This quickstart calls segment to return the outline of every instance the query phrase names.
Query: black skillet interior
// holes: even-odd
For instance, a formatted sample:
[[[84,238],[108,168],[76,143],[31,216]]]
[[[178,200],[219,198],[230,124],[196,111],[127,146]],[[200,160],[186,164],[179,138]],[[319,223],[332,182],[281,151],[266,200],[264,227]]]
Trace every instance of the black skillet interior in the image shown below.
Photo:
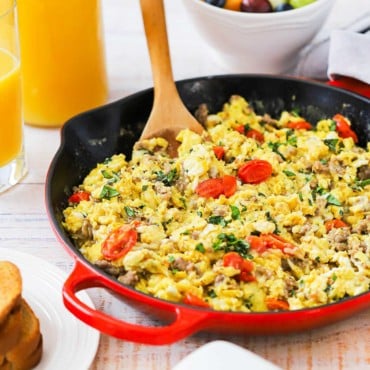
[[[67,197],[71,194],[73,186],[78,185],[92,168],[98,163],[116,153],[124,153],[129,159],[134,144],[138,139],[151,110],[153,98],[153,89],[148,89],[91,111],[83,113],[71,119],[63,127],[61,145],[50,166],[46,181],[46,203],[51,221],[59,235],[73,251],[78,253],[62,226],[62,211],[65,207]],[[360,145],[365,146],[370,139],[370,100],[348,92],[319,83],[291,78],[257,75],[227,75],[221,76],[202,77],[176,82],[181,97],[188,109],[193,113],[201,103],[206,103],[211,113],[218,112],[231,95],[237,94],[246,98],[259,114],[266,112],[277,118],[282,110],[298,109],[302,116],[313,123],[322,118],[328,118],[337,113],[341,113],[349,118],[360,140]]]

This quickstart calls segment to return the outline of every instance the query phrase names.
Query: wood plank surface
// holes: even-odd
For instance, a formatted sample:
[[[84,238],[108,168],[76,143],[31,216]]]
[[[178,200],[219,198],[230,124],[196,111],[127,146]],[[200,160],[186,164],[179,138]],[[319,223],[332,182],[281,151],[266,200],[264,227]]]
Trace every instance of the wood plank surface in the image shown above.
[[[90,369],[95,370],[169,370],[184,357],[205,343],[218,339],[228,340],[244,347],[271,361],[286,370],[357,369],[370,369],[370,311],[368,310],[331,326],[299,334],[284,336],[229,336],[207,333],[200,333],[172,345],[156,346],[135,344],[102,335],[96,357]],[[44,184],[49,164],[59,145],[60,139],[60,130],[25,126],[25,144],[29,166],[29,173],[21,184],[0,196],[0,247],[13,249],[32,254],[44,259],[70,273],[73,266],[73,260],[57,240],[50,226],[44,203]],[[110,87],[110,102],[145,88],[152,86],[151,74],[138,1],[128,0],[103,0],[104,22],[107,62]],[[181,0],[165,0],[174,74],[175,79],[233,72],[220,66],[209,57],[210,48],[199,37],[186,16]],[[151,319],[125,304],[101,288],[87,290],[97,308],[118,318],[143,325],[150,325]],[[342,0],[340,5],[348,4],[349,0]],[[358,5],[363,0],[355,0]]]

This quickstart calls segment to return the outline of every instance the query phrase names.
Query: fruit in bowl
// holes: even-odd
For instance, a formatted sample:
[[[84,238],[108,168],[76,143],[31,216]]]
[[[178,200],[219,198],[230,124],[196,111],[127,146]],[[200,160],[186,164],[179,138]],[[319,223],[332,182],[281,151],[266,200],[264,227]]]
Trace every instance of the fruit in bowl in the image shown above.
[[[261,13],[274,12],[278,12],[282,11],[291,10],[302,7],[311,3],[315,2],[317,0],[201,0],[211,5],[230,10],[245,12]]]
[[[182,0],[190,20],[193,24],[199,36],[205,40],[205,47],[209,47],[210,57],[214,56],[215,63],[219,64],[222,72],[231,73],[272,73],[276,74],[291,73],[299,58],[300,51],[307,46],[320,30],[330,12],[335,0],[269,0],[273,9],[283,5],[284,1],[299,7],[284,11],[252,12],[241,11],[241,4],[247,5],[261,0],[217,0],[218,6],[210,5],[210,0]],[[222,1],[225,7],[221,6]]]

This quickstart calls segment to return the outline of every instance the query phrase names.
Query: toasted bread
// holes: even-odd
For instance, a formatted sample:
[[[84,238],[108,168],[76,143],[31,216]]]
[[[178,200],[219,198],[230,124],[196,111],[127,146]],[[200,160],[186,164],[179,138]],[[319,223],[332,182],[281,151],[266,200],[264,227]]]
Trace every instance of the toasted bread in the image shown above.
[[[8,351],[17,343],[19,339],[21,334],[22,324],[22,318],[21,309],[19,304],[8,316],[4,323],[0,327],[0,355],[4,355]],[[0,365],[2,362],[0,358]]]
[[[32,309],[22,296],[22,279],[20,271],[16,265],[8,261],[0,261],[0,370],[27,370],[31,369],[39,363],[42,355],[43,343],[39,321]]]
[[[12,365],[8,362],[6,360],[6,358],[0,366],[0,370],[12,370]]]
[[[39,321],[32,309],[26,301],[22,298],[21,304],[22,324],[21,335],[19,340],[15,346],[8,351],[5,355],[7,361],[13,364],[21,364],[23,360],[31,356],[37,349],[41,342],[41,347],[42,345],[40,326]]]
[[[8,317],[11,311],[20,303],[22,292],[22,280],[20,272],[17,266],[11,262],[7,261],[0,261],[0,325],[4,323]]]
[[[40,361],[42,356],[43,345],[43,341],[42,336],[41,337],[40,335],[39,342],[36,348],[32,353],[25,357],[18,358],[16,361],[10,362],[9,362],[6,358],[3,367],[4,365],[4,370],[6,369],[13,370],[29,370],[36,366]],[[1,366],[0,365],[0,370],[3,370]]]

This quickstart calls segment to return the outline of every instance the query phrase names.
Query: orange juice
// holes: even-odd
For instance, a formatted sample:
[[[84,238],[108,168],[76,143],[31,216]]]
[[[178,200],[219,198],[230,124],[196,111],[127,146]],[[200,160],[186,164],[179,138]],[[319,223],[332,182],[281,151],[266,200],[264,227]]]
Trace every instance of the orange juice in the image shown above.
[[[6,164],[16,157],[19,152],[20,152],[22,144],[22,121],[21,98],[21,86],[19,61],[14,56],[4,49],[0,49],[0,167]]]
[[[107,96],[107,86],[103,37],[102,33],[101,10],[99,0],[66,0],[62,1],[50,0],[18,0],[18,22],[22,68],[24,116],[26,123],[44,126],[59,126],[72,116],[83,111],[105,103]]]

